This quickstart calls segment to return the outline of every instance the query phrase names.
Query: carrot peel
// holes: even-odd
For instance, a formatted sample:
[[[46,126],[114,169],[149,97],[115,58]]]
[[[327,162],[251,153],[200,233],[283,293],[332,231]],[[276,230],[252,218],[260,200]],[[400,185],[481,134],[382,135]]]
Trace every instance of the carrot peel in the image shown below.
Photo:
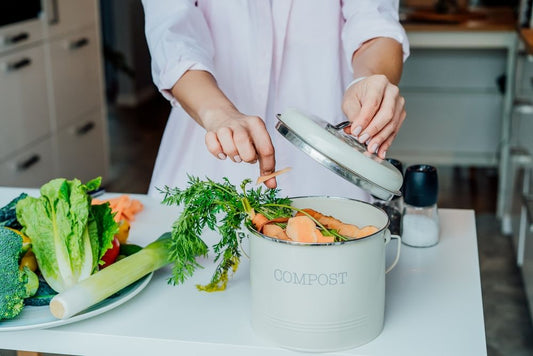
[[[261,176],[257,178],[256,184],[258,185],[270,179],[278,176],[291,170],[291,167],[287,167],[287,168],[282,169],[275,172],[271,174]]]

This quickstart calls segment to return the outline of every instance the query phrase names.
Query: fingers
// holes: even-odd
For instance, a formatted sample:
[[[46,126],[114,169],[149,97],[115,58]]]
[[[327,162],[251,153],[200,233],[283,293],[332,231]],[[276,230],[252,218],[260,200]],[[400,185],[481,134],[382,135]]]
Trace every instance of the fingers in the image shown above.
[[[258,119],[262,122],[256,124],[251,127],[250,132],[258,157],[260,169],[260,175],[267,175],[273,173],[275,170],[275,152],[270,137],[262,120]],[[271,178],[263,183],[269,188],[275,188],[277,184],[276,178]]]
[[[248,116],[244,116],[238,119],[233,119],[229,120],[214,131],[208,131],[205,136],[205,143],[208,151],[216,157],[223,160],[228,157],[234,162],[239,163],[243,161],[249,163],[254,163],[259,161],[260,175],[266,175],[275,172],[275,155],[273,146],[268,132],[262,119],[258,117]],[[275,178],[272,178],[263,183],[270,188],[275,188],[277,183]]]
[[[405,118],[405,100],[400,94],[398,87],[390,83],[385,76],[379,76],[370,77],[348,89],[345,95],[343,105],[343,109],[348,118],[352,121],[351,130],[352,135],[356,136],[360,143],[367,143],[367,150],[373,153],[377,153],[379,157],[385,158],[386,152],[392,143],[397,134],[399,129]]]
[[[382,105],[383,95],[388,83],[388,81],[386,77],[382,75],[375,75],[353,86],[348,97],[344,100],[353,101],[357,101],[360,108],[360,110],[355,110],[347,114],[350,121],[352,121],[352,133],[354,136],[358,136],[360,142],[364,143],[371,137],[366,129]]]
[[[380,158],[385,158],[387,150],[391,145],[405,119],[406,115],[405,106],[404,108],[405,101],[403,97],[400,97],[397,103],[395,112],[393,118],[389,124],[375,136],[369,143],[370,151],[377,153]]]

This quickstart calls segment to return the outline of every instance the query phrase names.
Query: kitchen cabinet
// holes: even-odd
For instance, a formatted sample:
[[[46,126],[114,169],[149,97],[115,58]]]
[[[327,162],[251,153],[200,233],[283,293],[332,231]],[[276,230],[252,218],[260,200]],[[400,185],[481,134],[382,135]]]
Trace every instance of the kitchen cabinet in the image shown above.
[[[0,185],[25,186],[37,187],[54,177],[78,178],[86,180],[99,176],[106,180],[109,162],[108,154],[106,110],[104,96],[102,54],[97,0],[57,0],[53,1],[43,1],[42,14],[36,19],[9,25],[0,28],[0,141],[0,166],[7,170],[0,174]],[[22,164],[26,161],[30,162],[29,166]],[[7,39],[16,37],[16,41]]]
[[[35,45],[6,54],[0,55],[0,116],[1,120],[0,141],[0,161],[9,158],[13,153],[38,140],[51,134],[51,127],[50,112],[46,95],[47,89],[45,54],[43,47],[39,45]]]
[[[31,145],[21,151],[11,155],[0,163],[0,181],[2,185],[11,186],[35,186],[46,182],[55,177],[56,167],[56,163],[54,145],[51,138],[48,138]]]
[[[96,108],[102,107],[102,88],[99,80],[95,80],[95,76],[101,77],[100,52],[95,27],[70,33],[58,39],[49,42],[46,47],[49,52],[51,81],[54,85],[51,92],[53,105],[56,109],[55,116],[55,122],[58,128],[78,119],[82,115]]]
[[[95,0],[80,0],[76,1],[68,0],[56,0],[45,2],[45,7],[46,19],[49,25],[46,27],[47,37],[52,38],[71,33],[74,31],[84,28],[95,27],[98,23],[98,13],[99,9],[98,5],[99,1]]]
[[[94,178],[98,172],[105,172],[107,161],[100,159],[106,156],[106,150],[107,144],[104,123],[100,118],[101,114],[99,111],[94,111],[58,131],[57,138],[57,147],[58,169],[63,177],[75,177],[84,182]]]
[[[0,27],[0,54],[4,52],[11,51],[16,49],[22,47],[42,41],[44,34],[42,20],[28,20],[2,27]]]
[[[400,87],[402,94],[405,98],[407,117],[393,145],[389,150],[389,155],[407,163],[420,163],[474,166],[496,166],[499,158],[501,126],[504,97],[498,86],[498,78],[506,73],[506,50],[499,49],[421,48],[414,46],[410,58],[406,61]]]

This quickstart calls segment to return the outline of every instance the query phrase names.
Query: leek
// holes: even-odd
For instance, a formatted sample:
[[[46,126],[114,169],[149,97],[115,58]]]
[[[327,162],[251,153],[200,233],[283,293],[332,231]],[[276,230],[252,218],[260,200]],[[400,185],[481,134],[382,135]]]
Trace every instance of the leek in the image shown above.
[[[148,274],[170,263],[168,244],[170,240],[170,233],[165,233],[158,239],[137,252],[114,263],[102,270],[81,281],[63,292],[56,295],[50,302],[50,310],[53,316],[60,319],[66,319],[90,307],[114,294]]]

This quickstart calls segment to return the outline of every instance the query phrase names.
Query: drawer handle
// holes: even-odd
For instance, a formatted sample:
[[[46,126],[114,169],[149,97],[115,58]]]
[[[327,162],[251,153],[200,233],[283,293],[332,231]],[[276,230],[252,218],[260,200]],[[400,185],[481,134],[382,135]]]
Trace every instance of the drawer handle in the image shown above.
[[[49,0],[48,11],[48,24],[50,25],[54,25],[58,24],[59,20],[59,14],[57,0]]]
[[[85,38],[83,38],[70,42],[69,47],[70,50],[75,50],[83,47],[88,45],[89,43],[89,39]]]
[[[93,130],[95,126],[95,123],[91,121],[83,125],[76,129],[76,133],[78,136],[82,136]]]
[[[4,40],[5,44],[15,44],[29,39],[29,33],[25,32],[21,32],[21,33],[11,36],[6,36]]]
[[[17,171],[24,171],[28,169],[40,161],[41,157],[37,154],[35,154],[30,157],[22,162],[18,163],[17,166]]]
[[[7,72],[11,72],[19,70],[30,65],[31,63],[31,59],[29,58],[23,58],[23,59],[10,63],[7,64]]]

